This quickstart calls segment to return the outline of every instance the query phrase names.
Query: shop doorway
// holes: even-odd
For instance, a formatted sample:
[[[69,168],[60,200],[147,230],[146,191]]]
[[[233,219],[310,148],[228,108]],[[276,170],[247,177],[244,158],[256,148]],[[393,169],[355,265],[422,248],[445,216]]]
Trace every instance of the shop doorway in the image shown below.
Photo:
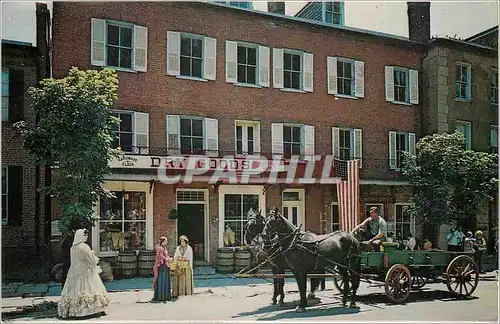
[[[177,193],[177,236],[186,235],[189,239],[193,252],[194,261],[208,261],[206,257],[207,253],[206,253],[208,246],[206,231],[207,228],[206,223],[207,208],[205,198],[205,191],[201,190],[192,191],[190,190],[179,190]]]
[[[282,210],[283,216],[296,226],[302,228],[300,229],[305,230],[305,224],[304,201],[304,189],[285,189],[282,194]]]

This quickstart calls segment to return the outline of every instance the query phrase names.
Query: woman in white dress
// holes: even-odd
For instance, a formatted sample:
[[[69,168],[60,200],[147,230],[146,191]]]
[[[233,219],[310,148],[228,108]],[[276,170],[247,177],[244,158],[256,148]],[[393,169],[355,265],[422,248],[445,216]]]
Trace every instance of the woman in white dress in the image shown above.
[[[173,297],[176,297],[186,295],[192,295],[194,289],[193,266],[193,252],[188,239],[186,235],[181,235],[179,239],[180,245],[176,249],[173,260],[176,264],[176,270],[173,279],[173,285],[172,293]]]
[[[72,317],[84,317],[105,312],[109,302],[106,289],[99,275],[102,270],[98,265],[99,259],[85,242],[88,238],[87,230],[83,229],[78,229],[75,234],[73,244],[71,248],[71,264],[64,287],[61,293],[61,299],[58,304],[58,315],[63,318]]]

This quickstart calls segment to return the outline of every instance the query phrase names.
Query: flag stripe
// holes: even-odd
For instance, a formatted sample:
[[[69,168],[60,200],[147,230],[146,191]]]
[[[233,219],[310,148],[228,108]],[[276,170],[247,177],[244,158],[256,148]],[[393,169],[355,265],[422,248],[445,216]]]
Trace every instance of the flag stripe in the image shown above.
[[[360,213],[359,196],[359,160],[352,160],[352,161],[343,162],[347,164],[346,176],[337,184],[337,192],[339,211],[339,215],[340,229],[344,231],[351,231],[359,222]]]

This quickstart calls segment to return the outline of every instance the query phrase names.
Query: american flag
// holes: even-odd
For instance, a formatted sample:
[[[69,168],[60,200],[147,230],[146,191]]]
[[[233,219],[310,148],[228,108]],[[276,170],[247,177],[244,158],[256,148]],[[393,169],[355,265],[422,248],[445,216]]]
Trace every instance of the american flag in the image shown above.
[[[353,160],[345,161],[334,159],[334,165],[336,177],[340,177],[341,181],[337,183],[337,192],[340,228],[342,231],[351,231],[359,222],[360,211],[359,200],[359,160]]]

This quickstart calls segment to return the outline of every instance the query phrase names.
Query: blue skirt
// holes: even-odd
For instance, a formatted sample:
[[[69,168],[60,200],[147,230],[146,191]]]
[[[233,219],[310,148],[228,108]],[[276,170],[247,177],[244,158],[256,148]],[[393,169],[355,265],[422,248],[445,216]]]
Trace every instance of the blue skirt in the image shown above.
[[[154,295],[153,300],[158,301],[167,301],[171,299],[170,277],[169,268],[165,265],[160,265],[158,269],[158,277],[154,289]]]

